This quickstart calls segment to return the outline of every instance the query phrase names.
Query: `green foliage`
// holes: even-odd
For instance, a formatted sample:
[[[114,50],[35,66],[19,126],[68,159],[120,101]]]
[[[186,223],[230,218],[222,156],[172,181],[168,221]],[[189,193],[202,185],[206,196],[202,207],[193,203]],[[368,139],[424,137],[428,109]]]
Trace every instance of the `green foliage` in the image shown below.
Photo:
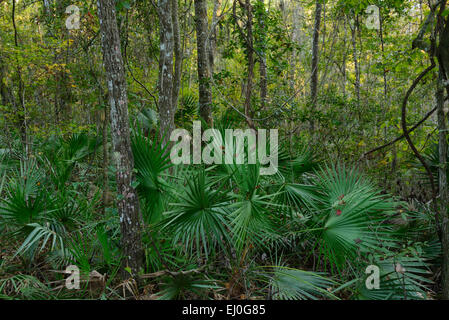
[[[323,169],[318,176],[317,180],[319,189],[322,195],[320,199],[319,212],[315,220],[321,231],[320,238],[322,239],[321,246],[327,258],[338,267],[343,267],[347,259],[355,260],[358,255],[387,249],[393,245],[392,240],[391,228],[386,221],[393,215],[398,204],[382,195],[367,181],[354,170],[348,170],[343,167],[333,167]]]
[[[153,143],[142,134],[136,133],[132,138],[132,149],[134,157],[137,181],[137,189],[141,197],[145,200],[144,207],[144,219],[149,224],[156,223],[161,220],[164,209],[164,197],[169,186],[166,180],[166,170],[172,166],[167,151],[167,146],[163,147],[159,142]]]
[[[274,300],[317,300],[320,298],[335,298],[327,289],[332,287],[334,282],[324,277],[318,273],[311,272],[289,268],[281,267],[275,267],[273,273],[270,277],[270,281],[272,296]]]
[[[174,243],[181,243],[186,246],[191,255],[195,248],[199,256],[203,248],[207,258],[209,252],[215,248],[217,244],[221,246],[229,241],[226,228],[229,228],[229,210],[227,206],[228,201],[222,191],[213,189],[213,182],[206,181],[205,172],[201,170],[195,177],[191,178],[187,177],[186,182],[185,194],[178,194],[178,203],[173,203],[174,210],[167,212],[167,217],[163,223],[163,230],[165,229],[171,234]]]
[[[429,10],[425,1],[419,6],[408,0],[349,0],[325,1],[319,37],[319,77],[317,105],[312,109],[309,92],[312,54],[313,17],[316,1],[295,1],[269,2],[252,0],[252,40],[248,35],[248,12],[240,2],[220,2],[209,37],[214,61],[211,78],[213,127],[224,135],[226,129],[246,128],[249,121],[241,114],[246,111],[258,129],[278,128],[280,134],[279,169],[274,176],[260,176],[260,164],[172,166],[169,156],[170,146],[161,145],[158,98],[161,31],[157,8],[148,1],[116,0],[116,7],[127,87],[130,120],[135,129],[130,132],[135,171],[132,186],[137,189],[143,221],[143,278],[139,288],[132,278],[124,282],[118,278],[123,256],[114,169],[116,154],[111,149],[106,106],[108,85],[104,79],[96,5],[81,1],[16,1],[15,30],[12,23],[11,0],[0,4],[6,14],[0,15],[0,196],[0,297],[7,299],[60,299],[70,297],[114,299],[129,299],[126,289],[140,300],[140,293],[158,299],[323,299],[433,299],[442,257],[427,177],[404,140],[362,157],[370,149],[387,143],[402,134],[400,106],[413,78],[428,66],[428,53],[410,48]],[[200,115],[197,51],[194,21],[194,5],[180,1],[179,11],[182,63],[179,102],[174,111],[175,126],[189,130]],[[409,127],[422,119],[434,97],[436,69],[425,77],[409,100],[406,117]],[[410,135],[428,163],[438,186],[439,159],[434,126],[429,119]],[[83,288],[75,295],[60,288],[64,281],[61,271],[69,264],[77,265],[85,276],[98,273],[105,276],[98,290],[89,278],[83,279]],[[67,31],[65,7],[72,3],[80,7],[80,29]],[[380,290],[368,290],[365,285],[367,265],[380,266]],[[368,5],[378,5],[383,29],[374,31],[366,26]],[[253,73],[249,111],[243,108],[249,73]],[[262,64],[266,63],[267,100],[262,109]],[[211,28],[214,19],[210,0],[208,4],[208,24]],[[424,29],[426,42],[435,26],[433,21]],[[249,71],[248,54],[253,53],[254,69]],[[360,87],[356,87],[356,61],[360,75]],[[281,256],[283,260],[269,263],[270,258]]]

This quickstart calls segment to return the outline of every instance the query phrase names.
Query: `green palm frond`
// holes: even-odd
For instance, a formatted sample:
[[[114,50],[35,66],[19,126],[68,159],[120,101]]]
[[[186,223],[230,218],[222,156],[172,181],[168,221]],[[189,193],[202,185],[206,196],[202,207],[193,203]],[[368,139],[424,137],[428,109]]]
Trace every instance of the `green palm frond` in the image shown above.
[[[381,195],[370,182],[366,180],[355,170],[348,170],[343,167],[324,168],[318,175],[318,186],[322,193],[321,202],[321,208],[316,217],[316,224],[321,228],[320,236],[322,249],[328,260],[340,267],[349,259],[354,259],[360,252],[375,252],[387,247],[394,245],[392,241],[392,229],[387,220],[394,214],[398,204],[388,197]]]
[[[295,212],[316,212],[318,209],[318,205],[320,200],[320,196],[316,187],[312,185],[289,183],[283,183],[278,191],[279,195],[275,199],[276,202],[283,205],[285,212],[291,216]]]
[[[207,293],[213,290],[220,289],[215,280],[206,279],[190,274],[184,274],[180,273],[182,274],[172,277],[165,277],[162,281],[161,288],[163,289],[157,293],[158,299],[159,300],[186,299],[192,298],[192,294],[199,298],[203,298],[207,296]]]
[[[284,267],[276,266],[274,269],[273,274],[269,276],[270,280],[271,293],[274,300],[316,300],[326,298],[336,299],[336,297],[331,294],[330,289],[337,283],[323,276],[323,274]]]
[[[319,163],[311,151],[306,148],[308,147],[302,147],[292,155],[288,152],[286,147],[281,147],[278,156],[278,174],[282,176],[284,180],[289,182],[301,180],[304,175],[308,174],[312,174],[318,167]]]
[[[379,289],[367,289],[365,283],[361,283],[359,288],[358,299],[369,300],[419,300],[426,299],[429,285],[433,282],[428,278],[431,274],[430,264],[425,259],[415,256],[411,256],[401,254],[378,261],[374,264],[379,267],[380,273]]]
[[[10,224],[20,227],[24,227],[28,224],[37,221],[47,210],[47,208],[52,202],[48,199],[46,191],[42,188],[43,172],[37,166],[35,162],[22,162],[20,167],[9,180],[7,188],[7,196],[0,205],[0,217],[6,220]]]
[[[148,130],[152,130],[156,128],[157,128],[158,122],[159,121],[157,112],[154,110],[150,108],[145,108],[139,113],[137,117],[139,125],[142,129]]]
[[[175,209],[167,213],[168,217],[163,223],[163,228],[170,232],[173,236],[173,243],[181,241],[191,252],[195,247],[199,255],[203,247],[206,257],[214,247],[214,244],[222,245],[228,241],[228,236],[226,230],[229,224],[228,219],[229,212],[226,207],[228,201],[220,189],[214,190],[211,182],[207,180],[204,171],[200,171],[195,177],[186,180],[187,185],[183,193],[178,195],[179,201],[172,204]]]
[[[48,221],[42,224],[34,223],[27,225],[33,229],[22,244],[17,251],[15,255],[18,255],[26,253],[33,259],[36,253],[43,251],[47,246],[47,244],[50,244],[49,248],[51,251],[59,249],[64,251],[64,240],[65,230],[63,226],[53,221]]]
[[[22,274],[18,274],[7,278],[0,279],[0,296],[4,295],[11,298],[27,299],[32,300],[46,300],[55,298],[51,293],[49,287],[44,284],[38,279],[34,276]]]
[[[275,221],[279,218],[269,210],[274,208],[278,209],[281,207],[272,201],[276,194],[259,194],[260,186],[259,165],[228,165],[229,171],[232,171],[232,177],[237,189],[235,194],[231,195],[236,201],[229,206],[233,210],[230,216],[234,240],[234,244],[239,252],[250,245],[257,246],[263,246],[268,240],[276,237],[275,226]]]
[[[180,102],[179,107],[175,115],[175,119],[176,123],[185,128],[189,129],[191,125],[192,121],[198,119],[199,109],[199,104],[197,96],[194,92],[190,91],[185,91],[180,98]]]
[[[84,160],[89,156],[96,152],[101,146],[101,142],[98,138],[90,136],[84,133],[75,133],[67,138],[57,137],[50,137],[43,147],[44,154],[42,161],[47,164],[50,173],[50,177],[57,188],[62,191],[65,190],[65,185],[69,180],[77,164]]]
[[[132,136],[132,149],[134,157],[134,162],[137,173],[136,175],[138,183],[137,189],[141,197],[145,202],[144,220],[149,224],[158,222],[162,219],[162,214],[165,209],[163,199],[166,194],[169,185],[166,179],[166,171],[172,166],[167,149],[168,145],[164,147],[159,143],[156,142],[152,143],[149,139],[138,133]]]

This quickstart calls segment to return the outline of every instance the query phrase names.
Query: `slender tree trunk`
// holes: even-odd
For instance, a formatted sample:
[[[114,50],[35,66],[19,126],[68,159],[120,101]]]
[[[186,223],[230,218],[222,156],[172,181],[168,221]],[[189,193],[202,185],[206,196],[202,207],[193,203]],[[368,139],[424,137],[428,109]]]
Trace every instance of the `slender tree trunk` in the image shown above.
[[[212,77],[213,76],[214,68],[214,64],[216,49],[216,40],[217,36],[216,33],[216,29],[218,21],[218,14],[217,16],[218,9],[220,5],[220,0],[215,0],[213,10],[212,21],[209,32],[208,52],[209,66],[210,76]]]
[[[212,102],[212,98],[210,76],[208,56],[208,29],[207,6],[207,0],[195,0],[195,20],[197,39],[197,60],[198,68],[199,90],[199,95],[200,115],[206,123],[212,126],[212,118],[211,114]]]
[[[382,54],[384,55],[385,53],[384,37],[383,24],[383,18],[381,14],[380,13],[379,22],[380,22],[379,25],[380,29],[379,30],[379,35],[380,37]],[[383,70],[384,90],[384,94],[385,102],[387,102],[386,100],[388,95],[388,91],[387,72],[384,64],[383,66]]]
[[[449,193],[448,188],[447,165],[448,149],[446,116],[444,110],[444,92],[443,79],[444,79],[442,70],[440,68],[436,95],[438,118],[439,142],[439,163],[440,163],[438,171],[439,182],[440,210],[439,214],[440,216],[439,220],[441,223],[443,261],[442,268],[443,299],[449,300],[449,241],[448,218]]]
[[[319,54],[319,40],[321,20],[322,10],[322,0],[316,0],[315,18],[313,35],[312,52],[312,57],[311,88],[311,105],[312,117],[310,121],[310,133],[312,137],[314,136],[315,126],[313,118],[315,116],[312,114],[316,111],[317,105],[318,74]]]
[[[5,106],[9,104],[9,96],[8,89],[6,83],[6,68],[1,56],[0,54],[0,91],[1,101],[2,105],[6,105]]]
[[[159,0],[160,32],[160,46],[159,69],[158,89],[159,93],[159,101],[158,105],[159,109],[160,125],[160,134],[164,145],[169,143],[170,134],[174,128],[174,118],[175,108],[173,105],[174,96],[173,91],[174,78],[173,69],[173,61],[174,41],[172,8],[173,0]]]
[[[26,120],[27,116],[27,112],[24,98],[24,93],[25,87],[22,76],[22,69],[20,64],[17,59],[17,77],[18,83],[17,100],[19,103],[18,107],[16,104],[16,112],[18,121],[18,125],[22,140],[22,142],[25,147],[26,155],[28,155],[28,151],[27,124]],[[14,33],[14,43],[16,48],[19,48],[18,33],[16,22],[16,0],[12,0],[12,21]]]
[[[175,114],[177,109],[179,97],[179,93],[181,84],[182,68],[183,55],[182,53],[179,22],[178,5],[178,0],[172,0],[172,20],[173,24],[174,46],[174,54],[175,58],[174,73],[173,85],[172,98],[172,102],[173,114]]]
[[[343,91],[343,95],[346,99],[346,93],[347,73],[347,38],[348,34],[347,29],[347,20],[345,17],[344,22],[344,39],[343,44],[344,48],[343,59],[342,68],[343,78],[342,89]]]
[[[110,204],[109,177],[109,158],[108,139],[109,109],[107,105],[108,104],[104,104],[103,97],[103,91],[100,84],[99,86],[100,100],[100,104],[104,105],[101,118],[102,122],[102,137],[103,159],[102,167],[103,173],[103,182],[102,205],[103,203],[102,212],[104,216],[106,213],[106,209]]]
[[[245,95],[244,110],[245,119],[247,123],[250,128],[255,129],[255,126],[252,117],[251,99],[252,95],[254,72],[254,66],[255,62],[254,55],[253,27],[253,9],[251,5],[250,0],[246,0],[244,4],[239,1],[243,7],[246,13],[246,34],[238,27],[245,42],[246,47],[247,69],[247,80],[243,90]],[[233,15],[236,22],[237,22],[236,7],[236,1],[234,1],[233,6]]]
[[[448,94],[449,92],[449,86],[447,85],[449,78],[449,18],[444,18],[440,17],[438,21],[439,31],[439,45],[437,49],[437,56],[439,64],[439,74],[437,86],[436,96],[438,116],[439,144],[439,164],[438,168],[439,172],[439,190],[440,210],[438,220],[442,226],[440,228],[441,236],[443,260],[442,265],[442,283],[443,299],[449,300],[449,209],[448,170],[448,144],[447,139],[448,135],[447,128],[447,115],[445,111],[445,87]],[[441,13],[446,7],[446,0],[441,4]]]
[[[355,71],[356,80],[355,81],[355,88],[357,103],[359,106],[360,102],[360,73],[358,60],[357,49],[357,45],[356,38],[357,34],[356,25],[356,21],[354,21],[354,25],[349,27],[351,27],[352,40],[353,54],[353,59]]]
[[[294,44],[300,46],[302,43],[302,35],[300,26],[302,19],[301,15],[302,11],[302,7],[299,3],[293,2],[292,26],[292,34],[291,39]],[[292,92],[296,91],[296,65],[298,61],[298,50],[294,47],[292,51],[290,62],[290,85]]]
[[[72,92],[68,82],[69,74],[62,67],[61,70],[58,70],[55,75],[56,85],[56,95],[58,110],[58,115],[60,120],[66,121],[70,120],[72,111],[71,106]],[[56,55],[56,63],[68,65],[70,61],[70,56],[69,54],[70,50],[69,43],[70,34],[64,23],[62,23],[61,27],[58,31],[60,41],[67,41],[67,46],[66,50],[65,55]],[[71,4],[70,1],[59,0],[56,4],[56,15],[64,19],[66,16],[65,11],[67,6]]]
[[[104,66],[106,70],[109,95],[112,140],[113,144],[116,169],[116,182],[118,191],[117,202],[121,228],[121,245],[124,257],[122,264],[122,274],[124,278],[135,277],[140,270],[142,263],[141,225],[142,221],[137,193],[132,185],[134,162],[131,147],[128,110],[128,100],[124,67],[117,24],[115,4],[115,0],[98,0],[98,14],[100,22],[100,27]],[[131,270],[130,274],[127,270]]]
[[[261,107],[262,111],[266,108],[267,98],[267,70],[266,47],[266,27],[265,14],[266,16],[265,9],[264,0],[258,0],[259,11],[257,16],[258,20],[259,29],[258,49],[260,53],[259,62],[260,91]]]
[[[384,96],[381,102],[382,107],[383,111],[383,115],[387,115],[389,102],[388,99],[388,92],[387,73],[386,68],[384,63],[385,55],[384,35],[383,24],[383,18],[381,12],[379,12],[379,35],[381,47],[382,56],[383,74],[383,82],[384,80],[383,92]],[[391,173],[385,170],[384,175],[384,184],[386,189],[388,186],[388,182],[389,178],[392,178],[392,174],[395,174],[396,159],[394,158],[396,153],[397,152],[393,151],[393,155],[392,168]],[[384,133],[384,143],[388,142],[387,141],[388,127],[385,125],[383,135]],[[376,122],[376,127],[378,126],[379,116],[376,115],[375,124]],[[383,155],[385,158],[386,154],[384,151]],[[395,146],[392,147],[395,148]],[[383,121],[382,117],[381,118]]]

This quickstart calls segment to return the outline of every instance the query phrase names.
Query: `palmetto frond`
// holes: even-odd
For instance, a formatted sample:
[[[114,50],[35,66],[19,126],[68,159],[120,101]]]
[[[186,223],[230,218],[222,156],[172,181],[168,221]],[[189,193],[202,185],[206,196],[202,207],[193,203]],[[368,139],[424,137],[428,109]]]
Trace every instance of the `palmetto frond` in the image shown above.
[[[61,191],[65,190],[65,183],[69,180],[76,165],[93,153],[101,146],[101,142],[98,138],[92,137],[84,133],[75,133],[65,139],[61,137],[50,137],[43,147],[44,155],[43,161],[48,164],[50,175],[50,177],[57,188]]]
[[[355,170],[348,170],[343,167],[329,167],[324,169],[319,173],[317,183],[321,194],[320,201],[320,210],[316,215],[316,226],[320,228],[319,236],[322,248],[328,259],[340,267],[344,264],[346,259],[354,258],[359,252],[375,252],[383,248],[393,245],[391,238],[391,229],[386,220],[394,214],[398,204],[387,197],[381,195],[370,182],[366,180]]]
[[[46,212],[47,208],[50,203],[47,198],[46,191],[42,189],[41,183],[43,179],[43,173],[37,166],[35,162],[22,162],[21,165],[20,170],[16,171],[13,176],[9,178],[9,183],[7,187],[7,197],[0,205],[0,218],[7,220],[9,224],[15,225],[19,227],[24,227],[28,224],[36,221]]]
[[[217,285],[215,280],[205,279],[193,274],[181,274],[171,277],[165,277],[162,281],[161,286],[162,290],[157,293],[158,300],[167,300],[185,298],[183,299],[188,299],[188,295],[194,294],[199,297],[204,297],[206,292],[209,291],[221,288]]]
[[[217,191],[212,188],[212,184],[206,177],[204,171],[200,171],[197,175],[191,178],[186,181],[187,185],[183,193],[178,194],[178,202],[171,204],[175,209],[167,213],[168,217],[163,223],[163,228],[172,234],[174,244],[180,241],[191,251],[195,248],[200,253],[203,247],[206,257],[216,244],[221,246],[228,241],[228,233],[226,230],[229,226],[229,211],[227,208],[227,202],[229,201],[219,188]]]
[[[325,277],[323,274],[278,266],[274,267],[273,274],[269,276],[272,295],[273,299],[278,300],[317,300],[320,298],[330,298],[335,299],[336,297],[331,294],[329,289],[335,286],[335,282]]]
[[[428,290],[426,286],[433,282],[426,277],[430,275],[430,266],[426,260],[420,257],[414,256],[409,256],[404,254],[400,254],[386,259],[378,260],[374,263],[379,267],[380,273],[379,289],[368,289],[364,283],[360,283],[360,287],[357,299],[380,300],[419,300],[426,299]]]
[[[135,168],[137,172],[136,176],[138,183],[137,189],[140,195],[145,201],[145,220],[148,224],[155,223],[161,220],[163,211],[165,210],[163,198],[169,186],[166,180],[166,170],[172,166],[167,150],[167,146],[163,147],[160,143],[153,143],[143,135],[136,133],[132,138],[132,149],[134,157]]]
[[[269,195],[260,194],[260,186],[259,165],[229,165],[229,170],[232,171],[232,178],[235,183],[237,190],[232,196],[236,201],[230,206],[233,210],[230,216],[232,220],[232,228],[235,246],[239,252],[249,246],[259,246],[264,244],[267,240],[276,236],[275,231],[275,225],[274,221],[278,218],[270,212],[270,208],[279,208],[279,206],[272,201],[276,194],[267,194]]]

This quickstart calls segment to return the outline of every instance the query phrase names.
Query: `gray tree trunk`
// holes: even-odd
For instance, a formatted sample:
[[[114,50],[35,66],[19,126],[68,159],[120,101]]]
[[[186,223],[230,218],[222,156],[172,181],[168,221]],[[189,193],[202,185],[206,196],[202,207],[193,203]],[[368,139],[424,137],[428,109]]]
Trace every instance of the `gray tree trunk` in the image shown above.
[[[121,229],[121,245],[124,257],[122,264],[122,274],[124,278],[137,275],[142,265],[141,216],[138,197],[136,191],[132,185],[134,161],[131,149],[128,109],[128,101],[125,74],[116,17],[115,0],[98,0],[98,14],[100,22],[101,41],[103,54],[103,60],[106,71],[109,96],[111,123],[111,129],[116,169],[117,199],[117,203]],[[131,273],[127,272],[130,267]]]
[[[63,69],[56,72],[55,76],[56,86],[56,92],[55,101],[57,109],[57,115],[58,121],[67,121],[71,119],[72,111],[71,102],[73,94],[70,86],[67,81],[69,76]],[[56,3],[56,15],[59,17],[63,17],[62,22],[66,16],[65,10],[67,6],[71,4],[70,1],[63,1],[61,0]],[[71,62],[69,51],[71,49],[68,47],[64,55],[59,54],[55,55],[56,63],[63,63],[67,65]],[[70,34],[64,23],[62,23],[60,35],[60,41],[67,40],[70,38]]]
[[[348,34],[347,29],[347,20],[345,16],[344,23],[344,39],[343,43],[344,49],[342,66],[343,80],[342,87],[343,95],[346,99],[346,93],[347,75],[347,51],[348,53],[347,46],[347,38]]]
[[[213,11],[212,20],[209,32],[208,52],[209,66],[210,75],[212,78],[213,74],[215,61],[216,45],[216,40],[217,36],[216,33],[216,29],[218,21],[218,14],[217,16],[219,5],[220,7],[220,0],[215,0],[214,3]]]
[[[207,124],[212,125],[212,118],[211,114],[212,102],[212,98],[210,76],[208,56],[208,28],[207,5],[207,0],[195,0],[195,20],[197,39],[197,60],[198,68],[199,90],[199,95],[200,115]]]
[[[319,52],[319,40],[321,20],[322,10],[322,0],[316,0],[315,18],[313,35],[312,50],[312,58],[311,89],[311,109],[312,113],[316,111],[317,105],[318,74]],[[310,132],[311,136],[314,136],[315,124],[314,125],[313,114],[310,123]]]
[[[448,171],[448,165],[447,161],[448,153],[448,146],[447,139],[448,135],[447,128],[447,116],[445,110],[445,87],[448,94],[449,88],[448,84],[449,76],[449,18],[440,17],[438,22],[439,36],[439,44],[437,50],[437,56],[439,64],[439,74],[437,86],[436,97],[438,112],[439,148],[439,192],[440,200],[439,217],[437,220],[440,224],[440,237],[442,244],[443,261],[442,264],[442,279],[443,299],[449,300],[449,210]],[[443,1],[441,6],[442,13],[446,7],[447,1]]]
[[[448,214],[449,196],[447,170],[447,160],[448,152],[446,116],[444,110],[444,92],[443,79],[444,79],[442,70],[440,68],[436,95],[438,119],[439,141],[439,162],[440,164],[438,169],[439,185],[440,209],[439,215],[440,215],[442,246],[443,257],[442,270],[443,298],[449,300],[449,245]]]
[[[359,105],[360,101],[360,73],[358,60],[357,49],[356,35],[357,29],[356,31],[357,25],[355,20],[353,26],[350,25],[351,29],[352,37],[353,57],[353,59],[355,71],[356,80],[355,81],[355,87],[357,102]]]
[[[1,55],[0,57],[0,93],[2,105],[6,105],[5,106],[9,104],[9,95],[8,90],[6,84],[6,76],[5,78],[6,73],[6,69],[5,65],[2,60]]]
[[[258,0],[260,7],[264,8],[263,12],[258,15],[258,23],[260,28],[259,43],[259,48],[258,48],[260,52],[259,63],[260,90],[261,108],[263,111],[266,107],[268,90],[267,87],[267,70],[266,47],[266,28],[265,13],[265,9],[264,0]]]
[[[160,132],[164,145],[169,142],[170,135],[174,127],[174,119],[175,107],[173,103],[174,96],[173,91],[174,78],[173,69],[174,34],[173,33],[173,20],[172,9],[173,0],[160,0],[158,5],[160,20],[160,46],[159,69],[158,89],[159,93],[159,101],[158,105],[159,109],[160,125]]]
[[[172,20],[173,24],[174,46],[174,53],[175,59],[174,74],[173,85],[172,98],[172,102],[173,114],[175,114],[177,109],[179,97],[179,93],[181,84],[182,68],[183,55],[182,53],[179,22],[178,5],[178,0],[172,0]]]
[[[301,25],[302,19],[301,15],[303,10],[301,4],[293,1],[292,8],[293,12],[292,13],[292,33],[291,38],[292,42],[296,45],[301,45],[303,41],[303,36],[301,30]],[[291,57],[290,62],[290,85],[292,92],[296,91],[296,65],[298,61],[298,56],[300,52],[295,48],[293,48]]]
[[[252,115],[251,100],[253,87],[254,69],[255,60],[254,57],[253,24],[253,9],[250,0],[246,0],[243,5],[246,12],[246,35],[243,35],[246,41],[246,47],[247,69],[247,79],[245,89],[245,97],[244,112],[248,126],[252,129],[256,129],[254,123],[252,119]],[[234,4],[234,17],[236,17],[235,10],[235,1]]]

